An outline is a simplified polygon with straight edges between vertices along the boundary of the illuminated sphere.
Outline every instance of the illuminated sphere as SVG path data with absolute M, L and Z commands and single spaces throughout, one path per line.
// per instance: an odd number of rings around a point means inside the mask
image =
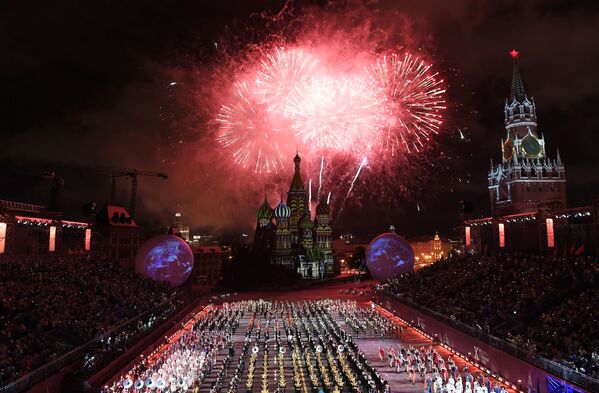
M 371 241 L 366 252 L 366 262 L 368 270 L 373 278 L 382 281 L 396 277 L 397 275 L 413 271 L 414 267 L 414 253 L 408 242 L 400 236 L 394 233 L 384 233 Z
M 138 251 L 135 262 L 136 271 L 140 274 L 159 282 L 167 282 L 172 286 L 178 286 L 184 283 L 190 277 L 194 264 L 194 259 L 192 251 L 187 243 L 179 237 L 171 235 L 158 235 L 146 241 Z

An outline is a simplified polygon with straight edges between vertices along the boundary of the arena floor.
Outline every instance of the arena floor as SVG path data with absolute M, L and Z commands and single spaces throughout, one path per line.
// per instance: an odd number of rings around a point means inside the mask
M 380 361 L 378 350 L 379 346 L 386 348 L 392 345 L 400 344 L 405 347 L 411 345 L 415 347 L 432 345 L 432 341 L 395 318 L 395 322 L 403 326 L 404 330 L 401 338 L 393 339 L 374 337 L 354 337 L 362 352 L 366 354 L 369 361 L 378 369 L 380 374 L 389 382 L 391 392 L 425 392 L 425 384 L 418 378 L 413 386 L 409 380 L 406 372 L 397 373 L 385 362 Z M 369 307 L 372 292 L 369 284 L 358 287 L 354 285 L 340 284 L 315 290 L 307 290 L 291 292 L 265 292 L 249 294 L 243 294 L 235 296 L 235 300 L 249 299 L 280 300 L 291 301 L 314 300 L 326 298 L 349 300 L 357 300 L 364 307 Z M 240 350 L 243 344 L 245 328 L 247 327 L 247 318 L 245 318 L 236 334 L 235 339 L 236 353 Z M 460 370 L 467 364 L 469 369 L 474 373 L 481 371 L 463 359 L 454 355 L 454 359 Z M 216 375 L 209 375 L 204 382 L 200 391 L 209 391 Z M 445 359 L 451 352 L 437 344 L 436 349 Z M 274 382 L 269 386 L 269 391 L 275 391 L 274 380 L 274 367 L 270 367 L 273 373 L 269 379 Z M 344 320 L 338 320 L 340 326 L 346 328 Z M 226 353 L 224 349 L 219 360 L 221 363 Z M 238 363 L 233 363 L 229 369 L 233 371 Z M 286 370 L 291 370 L 291 361 L 286 366 Z M 260 369 L 262 365 L 259 359 L 256 369 Z M 240 386 L 245 386 L 246 379 L 242 379 Z M 291 382 L 291 372 L 285 377 Z M 217 364 L 215 370 L 220 369 L 220 364 Z M 227 385 L 225 385 L 223 391 L 227 391 Z M 509 392 L 514 392 L 512 388 L 508 388 Z M 345 329 L 349 334 L 352 330 Z M 351 292 L 355 289 L 355 295 Z
M 378 349 L 380 345 L 386 349 L 393 345 L 397 348 L 397 343 L 405 347 L 411 345 L 415 347 L 433 345 L 431 340 L 392 316 L 381 310 L 387 317 L 392 318 L 394 322 L 403 326 L 403 332 L 399 338 L 383 338 L 372 335 L 364 337 L 357 337 L 353 334 L 354 340 L 372 365 L 377 368 L 382 377 L 388 381 L 391 392 L 425 392 L 425 386 L 418 376 L 415 384 L 411 384 L 405 371 L 398 373 L 385 362 L 380 361 Z M 371 307 L 370 299 L 372 294 L 369 286 L 358 287 L 354 284 L 341 284 L 324 288 L 290 292 L 271 292 L 232 294 L 215 303 L 244 300 L 295 301 L 327 299 L 356 300 L 361 307 Z M 212 385 L 215 380 L 228 350 L 224 349 L 219 352 L 216 365 L 204 380 L 198 392 L 209 392 Z M 247 315 L 242 319 L 233 339 L 236 355 L 241 352 L 249 319 Z M 237 366 L 239 359 L 235 356 L 228 370 L 221 392 L 227 392 L 229 388 L 228 384 Z M 292 385 L 292 366 L 290 356 L 285 356 L 285 378 L 288 382 L 288 387 Z M 276 392 L 275 365 L 269 365 L 269 379 L 268 391 Z M 468 362 L 454 354 L 453 357 L 460 371 Z M 260 372 L 254 376 L 254 391 L 261 391 Z M 452 353 L 438 344 L 435 349 L 445 358 Z M 352 335 L 351 330 L 340 317 L 336 319 L 341 328 Z M 238 386 L 238 391 L 244 391 L 247 378 L 244 374 Z M 473 365 L 468 363 L 469 370 L 473 373 L 482 372 Z M 258 356 L 256 370 L 262 370 L 262 357 Z M 302 392 L 310 392 L 305 383 Z M 516 392 L 512 389 L 507 388 L 510 393 Z
M 398 373 L 394 370 L 385 362 L 381 362 L 379 357 L 378 350 L 379 346 L 386 348 L 400 344 L 404 346 L 411 345 L 415 347 L 424 346 L 428 346 L 432 344 L 430 340 L 407 326 L 402 324 L 405 328 L 401 338 L 397 339 L 389 339 L 373 337 L 359 337 L 355 339 L 362 352 L 365 353 L 369 361 L 378 369 L 380 374 L 388 381 L 392 392 L 404 392 L 408 393 L 415 392 L 423 393 L 425 386 L 418 378 L 414 385 L 411 384 L 405 371 Z M 248 323 L 247 316 L 242 322 L 234 337 L 236 354 L 240 352 L 245 338 L 245 333 Z M 201 387 L 200 392 L 208 392 L 213 382 L 225 356 L 227 350 L 222 350 L 219 360 L 212 374 L 208 376 Z M 269 386 L 269 391 L 275 391 L 274 380 L 275 382 L 274 367 L 270 367 L 271 374 L 268 376 L 271 383 Z M 453 356 L 460 370 L 468 363 L 459 357 Z M 289 372 L 286 377 L 291 385 L 291 361 L 287 358 L 286 368 Z M 437 350 L 445 358 L 452 353 L 444 348 L 437 346 Z M 236 361 L 231 364 L 229 371 L 232 374 L 237 365 Z M 262 364 L 260 356 L 255 369 L 262 369 Z M 255 375 L 255 385 L 259 387 L 259 375 Z M 474 372 L 477 370 L 472 364 L 468 364 L 468 368 Z M 245 386 L 246 380 L 247 379 L 243 378 L 240 386 Z M 337 320 L 343 328 L 346 324 L 341 320 Z M 227 391 L 228 385 L 225 384 L 223 391 Z M 364 302 L 363 306 L 367 307 L 368 303 Z M 514 390 L 509 389 L 511 393 Z

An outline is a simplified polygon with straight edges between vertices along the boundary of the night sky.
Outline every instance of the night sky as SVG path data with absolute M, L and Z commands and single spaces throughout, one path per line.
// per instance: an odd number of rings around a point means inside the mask
M 180 112 L 172 96 L 178 94 L 169 82 L 183 78 L 190 60 L 204 62 L 218 61 L 213 45 L 262 12 L 278 13 L 284 1 L 196 1 L 61 2 L 23 1 L 3 2 L 0 6 L 0 121 L 1 199 L 46 204 L 50 185 L 39 176 L 52 163 L 92 166 L 97 165 L 165 171 L 172 175 L 168 181 L 140 177 L 139 218 L 149 229 L 166 225 L 174 211 L 182 210 L 193 226 L 204 231 L 248 231 L 261 196 L 252 193 L 242 197 L 243 190 L 228 192 L 215 186 L 215 176 L 189 182 L 193 175 L 211 171 L 208 160 L 180 153 L 190 137 L 177 121 Z M 447 233 L 457 222 L 460 200 L 471 201 L 478 215 L 489 210 L 486 177 L 490 159 L 500 160 L 500 142 L 503 135 L 503 105 L 510 88 L 512 61 L 507 52 L 514 48 L 520 51 L 519 63 L 527 93 L 536 99 L 540 131 L 545 137 L 550 158 L 558 147 L 566 167 L 569 207 L 589 204 L 599 196 L 599 82 L 596 74 L 599 67 L 599 2 L 587 1 L 393 1 L 363 2 L 381 15 L 402 13 L 403 18 L 396 20 L 410 30 L 410 38 L 432 55 L 448 83 L 448 133 L 451 139 L 442 149 L 461 162 L 452 164 L 452 176 L 429 174 L 421 203 L 407 202 L 394 205 L 374 204 L 350 204 L 337 225 L 337 231 L 380 232 L 392 223 L 405 235 L 429 234 L 437 230 Z M 61 204 L 67 215 L 76 216 L 82 203 L 93 200 L 101 204 L 108 197 L 109 181 L 79 170 L 63 169 L 65 181 Z M 331 6 L 323 1 L 295 1 L 291 6 L 299 12 L 314 8 L 327 13 Z M 127 203 L 127 186 L 123 180 L 118 191 L 123 203 Z M 212 209 L 215 200 L 225 208 Z M 459 141 L 459 128 L 467 138 Z M 343 8 L 343 2 L 336 2 L 336 9 Z

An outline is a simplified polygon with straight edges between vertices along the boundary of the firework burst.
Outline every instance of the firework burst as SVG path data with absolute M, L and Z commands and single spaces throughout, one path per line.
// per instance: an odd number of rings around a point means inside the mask
M 314 72 L 317 65 L 317 61 L 307 53 L 300 49 L 292 49 L 288 50 L 279 47 L 275 49 L 274 54 L 268 54 L 265 59 L 261 62 L 257 73 L 255 90 L 257 95 L 269 108 L 272 112 L 284 112 L 289 103 L 290 97 L 300 94 L 298 90 L 302 87 Z
M 443 122 L 443 113 L 446 108 L 444 97 L 445 90 L 443 83 L 438 74 L 431 71 L 431 66 L 419 58 L 407 53 L 403 56 L 393 54 L 378 60 L 369 71 L 372 84 L 385 95 L 385 115 L 379 135 L 378 145 L 385 151 L 395 155 L 403 151 L 407 153 L 420 152 L 433 134 L 437 134 Z
M 359 77 L 347 77 L 335 78 L 327 76 L 320 76 L 312 78 L 297 90 L 286 109 L 285 115 L 291 120 L 291 125 L 296 136 L 302 140 L 303 144 L 311 149 L 331 149 L 335 151 L 345 151 L 360 154 L 370 146 L 372 138 L 379 128 L 383 108 L 381 104 L 381 98 Z
M 288 143 L 291 139 L 280 136 L 288 127 L 282 127 L 280 120 L 269 111 L 267 106 L 262 103 L 249 88 L 247 83 L 237 82 L 234 85 L 232 103 L 222 106 L 216 118 L 219 125 L 219 133 L 217 138 L 221 145 L 231 153 L 235 163 L 243 167 L 248 167 L 257 173 L 277 173 L 284 166 L 284 162 L 288 160 L 288 152 L 292 151 L 292 146 Z

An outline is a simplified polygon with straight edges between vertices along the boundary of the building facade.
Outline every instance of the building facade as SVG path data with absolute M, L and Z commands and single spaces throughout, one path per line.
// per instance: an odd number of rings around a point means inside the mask
M 266 250 L 272 263 L 277 264 L 296 271 L 304 278 L 322 278 L 333 274 L 334 266 L 332 243 L 332 228 L 329 217 L 331 209 L 325 200 L 321 200 L 316 207 L 314 220 L 312 217 L 307 194 L 301 175 L 301 158 L 297 154 L 294 159 L 294 173 L 286 201 L 282 197 L 277 206 L 273 209 L 268 202 L 266 197 L 256 213 L 257 225 L 254 240 L 254 246 Z
M 30 257 L 34 258 L 39 257 L 42 261 L 46 257 L 79 254 L 89 254 L 92 249 L 92 223 L 64 219 L 61 212 L 50 211 L 44 206 L 12 201 L 0 200 L 0 263 L 4 260 L 18 260 Z
M 229 248 L 213 245 L 212 245 L 210 246 L 192 246 L 192 250 L 194 257 L 193 282 L 200 284 L 217 284 L 222 278 L 223 265 L 228 261 L 231 253 Z
M 134 263 L 138 248 L 141 246 L 142 240 L 141 228 L 136 222 L 125 207 L 111 204 L 107 204 L 100 211 L 96 217 L 96 227 L 98 239 L 98 255 L 103 259 L 108 259 L 119 262 L 127 266 L 134 266 Z
M 448 239 L 440 237 L 437 232 L 433 237 L 413 238 L 408 240 L 408 241 L 414 252 L 414 270 L 418 270 L 422 268 L 430 265 L 448 256 L 454 249 L 454 244 Z

